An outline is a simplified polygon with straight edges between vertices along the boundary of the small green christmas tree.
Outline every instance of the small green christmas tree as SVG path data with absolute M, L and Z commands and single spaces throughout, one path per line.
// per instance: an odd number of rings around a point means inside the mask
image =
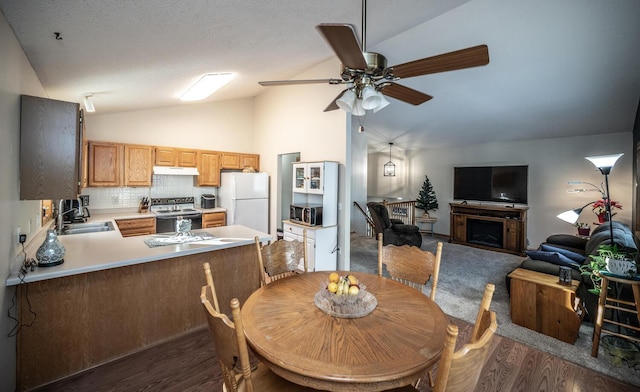
M 431 210 L 435 210 L 438 209 L 438 203 L 435 192 L 429 179 L 425 174 L 425 180 L 419 193 L 417 200 L 416 207 L 422 209 L 427 213 Z

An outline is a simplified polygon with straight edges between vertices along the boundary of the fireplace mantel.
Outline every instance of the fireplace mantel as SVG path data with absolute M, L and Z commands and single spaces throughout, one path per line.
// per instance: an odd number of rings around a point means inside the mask
M 522 255 L 527 245 L 526 233 L 527 215 L 528 207 L 520 207 L 510 206 L 450 203 L 451 213 L 450 242 L 491 250 Z M 478 235 L 480 235 L 483 227 L 487 229 L 487 236 L 496 241 L 484 240 L 477 240 Z

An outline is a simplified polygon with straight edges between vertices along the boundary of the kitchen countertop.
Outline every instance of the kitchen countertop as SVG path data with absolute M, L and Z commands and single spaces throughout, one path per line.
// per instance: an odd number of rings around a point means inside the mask
M 210 240 L 180 244 L 162 246 L 150 248 L 145 244 L 144 239 L 154 237 L 154 235 L 127 237 L 122 237 L 114 221 L 114 231 L 57 236 L 66 249 L 64 264 L 50 267 L 36 267 L 35 271 L 29 271 L 22 279 L 17 270 L 6 279 L 5 285 L 8 286 L 56 278 L 155 261 L 182 256 L 253 244 L 255 236 L 259 237 L 261 241 L 273 240 L 271 235 L 240 225 L 236 225 L 194 230 L 206 232 L 218 237 Z M 112 220 L 151 217 L 155 214 L 122 211 L 105 214 L 92 214 L 88 222 L 100 222 Z M 224 208 L 202 210 L 209 212 L 224 212 Z

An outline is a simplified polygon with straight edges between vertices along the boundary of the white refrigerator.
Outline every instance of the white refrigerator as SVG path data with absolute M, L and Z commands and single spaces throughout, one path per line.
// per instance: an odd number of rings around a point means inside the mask
M 242 225 L 269 234 L 269 177 L 267 173 L 254 173 L 226 172 L 221 174 L 221 184 L 218 190 L 218 206 L 226 209 L 227 225 Z

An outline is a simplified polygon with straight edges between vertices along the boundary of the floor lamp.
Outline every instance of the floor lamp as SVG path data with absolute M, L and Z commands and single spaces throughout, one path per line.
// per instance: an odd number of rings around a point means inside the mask
M 596 168 L 604 175 L 605 179 L 605 193 L 606 191 L 605 205 L 607 216 L 609 221 L 609 225 L 611 241 L 611 246 L 615 245 L 614 238 L 613 229 L 611 208 L 609 187 L 608 180 L 608 176 L 616 162 L 623 154 L 622 152 L 618 154 L 606 155 L 600 156 L 584 157 L 588 160 L 593 163 Z
M 569 210 L 557 215 L 557 219 L 558 218 L 564 221 L 575 225 L 578 220 L 579 216 L 584 209 L 588 206 L 597 201 L 596 199 L 596 201 L 592 201 L 579 208 Z

